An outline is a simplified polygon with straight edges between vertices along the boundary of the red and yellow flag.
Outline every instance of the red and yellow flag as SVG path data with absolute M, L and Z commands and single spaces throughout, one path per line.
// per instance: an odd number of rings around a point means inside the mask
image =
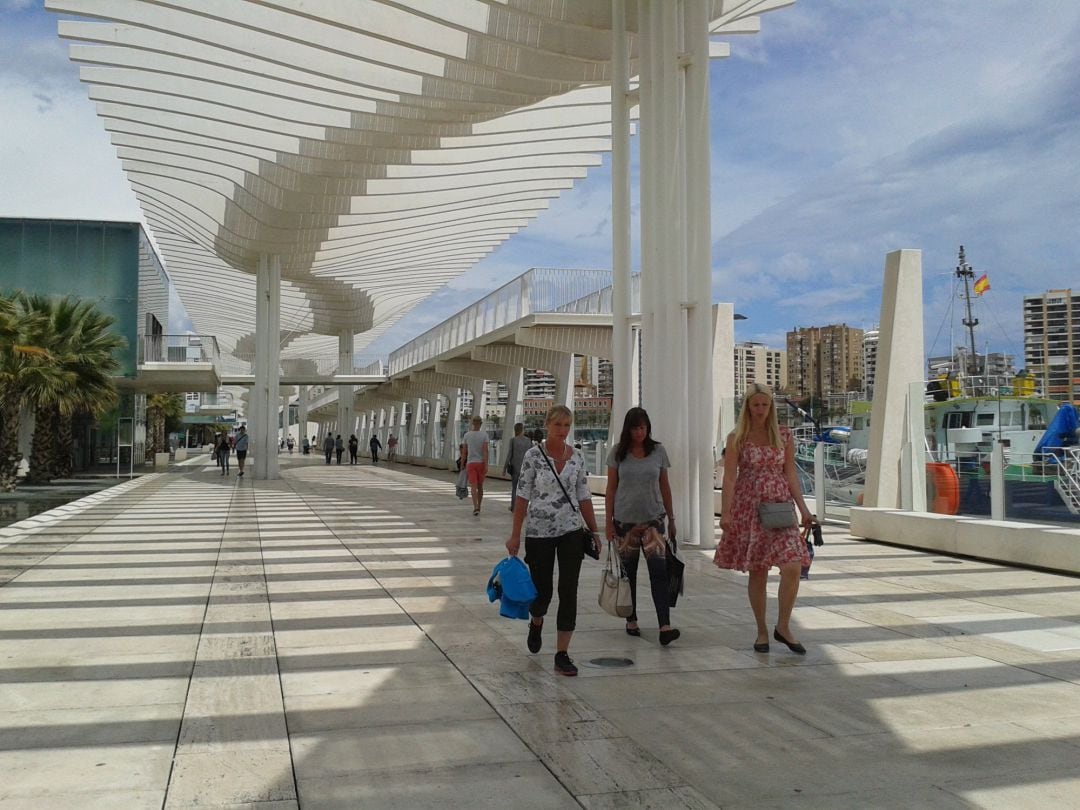
M 976 294 L 980 296 L 987 291 L 991 289 L 987 274 L 982 274 L 974 283 L 973 289 Z

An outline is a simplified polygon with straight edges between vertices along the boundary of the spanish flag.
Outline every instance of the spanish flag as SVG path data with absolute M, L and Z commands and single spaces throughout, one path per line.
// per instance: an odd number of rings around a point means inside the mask
M 990 285 L 987 274 L 982 274 L 974 283 L 973 289 L 976 294 L 980 296 L 991 288 Z

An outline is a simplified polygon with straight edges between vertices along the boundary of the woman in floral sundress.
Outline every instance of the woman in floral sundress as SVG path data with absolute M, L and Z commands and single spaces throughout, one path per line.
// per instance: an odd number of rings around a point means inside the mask
M 779 567 L 781 579 L 778 595 L 779 615 L 772 637 L 798 654 L 805 654 L 805 647 L 794 639 L 788 624 L 798 591 L 801 567 L 809 563 L 808 555 L 798 527 L 767 529 L 761 526 L 757 506 L 763 502 L 795 501 L 805 526 L 812 524 L 812 517 L 803 499 L 794 461 L 794 443 L 790 429 L 778 427 L 773 395 L 768 386 L 754 382 L 747 388 L 736 428 L 728 437 L 726 446 L 721 524 L 723 535 L 714 557 L 715 564 L 722 568 L 749 572 L 748 597 L 757 625 L 757 637 L 753 646 L 756 652 L 769 652 L 769 636 L 766 618 L 766 585 L 769 568 Z

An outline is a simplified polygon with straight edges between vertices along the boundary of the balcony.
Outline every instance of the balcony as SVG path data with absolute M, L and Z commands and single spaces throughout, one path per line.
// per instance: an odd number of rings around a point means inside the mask
M 137 375 L 129 386 L 135 390 L 147 393 L 178 393 L 196 391 L 218 391 L 220 380 L 218 371 L 219 355 L 216 338 L 211 335 L 139 335 L 138 340 Z

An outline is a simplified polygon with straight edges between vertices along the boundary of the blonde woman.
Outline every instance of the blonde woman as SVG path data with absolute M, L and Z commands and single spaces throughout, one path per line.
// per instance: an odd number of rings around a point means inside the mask
M 526 452 L 522 461 L 513 518 L 512 534 L 506 543 L 508 554 L 518 556 L 522 527 L 525 531 L 525 560 L 538 593 L 529 610 L 531 617 L 527 640 L 528 651 L 535 654 L 541 649 L 543 622 L 554 592 L 554 570 L 556 559 L 559 567 L 556 651 L 554 662 L 554 673 L 565 676 L 577 676 L 578 670 L 567 653 L 576 622 L 576 603 L 579 573 L 584 552 L 578 531 L 582 521 L 593 534 L 594 549 L 599 550 L 598 534 L 584 460 L 581 454 L 566 442 L 572 423 L 572 412 L 566 406 L 556 405 L 549 410 L 545 425 L 547 437 Z
M 753 647 L 756 652 L 769 652 L 769 634 L 766 619 L 766 583 L 769 569 L 774 566 L 780 569 L 779 614 L 772 636 L 795 653 L 805 654 L 805 647 L 794 638 L 789 623 L 799 586 L 801 567 L 810 563 L 798 526 L 768 530 L 762 526 L 758 513 L 759 504 L 794 500 L 805 526 L 812 524 L 812 516 L 803 499 L 794 459 L 794 442 L 790 429 L 778 427 L 774 398 L 769 386 L 753 382 L 746 391 L 736 428 L 726 439 L 721 526 L 723 535 L 714 557 L 716 566 L 749 573 L 748 597 L 757 625 L 757 636 Z

